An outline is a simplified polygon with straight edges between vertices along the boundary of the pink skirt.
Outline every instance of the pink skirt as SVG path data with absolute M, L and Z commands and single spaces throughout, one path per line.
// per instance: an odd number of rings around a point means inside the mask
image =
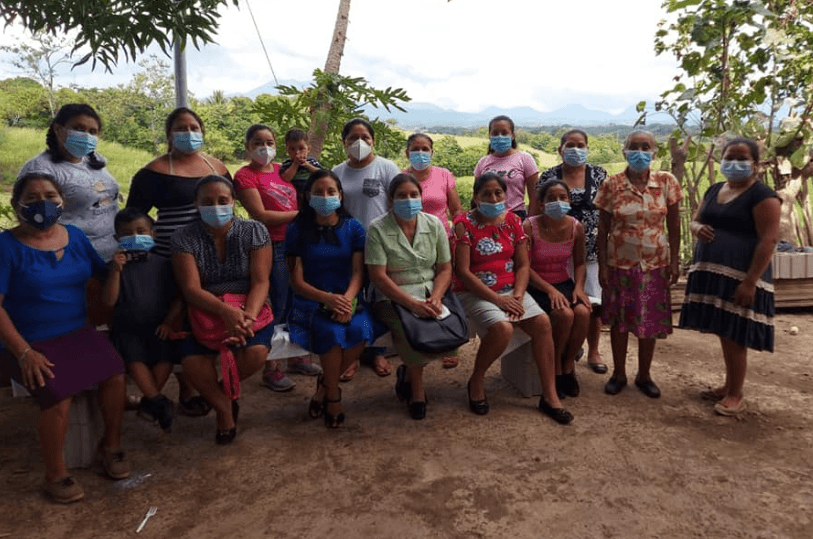
M 638 267 L 627 269 L 608 267 L 608 286 L 602 290 L 602 320 L 605 325 L 616 326 L 620 332 L 632 332 L 637 338 L 663 338 L 672 333 L 672 321 L 671 298 L 668 267 L 659 268 L 645 272 Z

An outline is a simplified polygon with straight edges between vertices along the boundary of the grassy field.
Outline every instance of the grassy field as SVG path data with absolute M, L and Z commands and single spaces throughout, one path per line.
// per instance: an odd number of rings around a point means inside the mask
M 10 191 L 19 170 L 26 161 L 45 149 L 45 131 L 26 128 L 0 127 L 0 206 L 7 205 L 10 197 Z M 128 195 L 131 179 L 137 171 L 155 157 L 149 152 L 125 147 L 118 144 L 101 140 L 98 147 L 99 153 L 108 160 L 108 169 L 119 184 L 125 201 Z M 521 144 L 520 150 L 538 155 L 538 168 L 542 171 L 559 163 L 559 155 L 544 152 Z M 457 177 L 458 191 L 464 207 L 468 207 L 472 194 L 473 176 Z M 455 136 L 459 144 L 464 147 L 485 143 L 485 139 L 475 137 Z M 625 163 L 614 163 L 603 166 L 611 173 L 619 172 L 624 169 Z M 0 229 L 13 225 L 12 221 L 0 215 Z M 245 163 L 228 163 L 227 167 L 232 174 Z M 436 139 L 454 135 L 432 134 Z

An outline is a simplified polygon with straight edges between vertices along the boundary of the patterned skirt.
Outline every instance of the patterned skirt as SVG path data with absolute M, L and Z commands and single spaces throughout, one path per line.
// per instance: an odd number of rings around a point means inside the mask
M 667 267 L 646 271 L 638 267 L 627 269 L 608 267 L 608 286 L 602 290 L 602 321 L 606 324 L 617 327 L 620 332 L 631 332 L 639 338 L 664 338 L 672 332 L 671 304 L 669 280 L 669 271 Z
M 774 290 L 770 264 L 757 283 L 754 301 L 749 307 L 736 305 L 733 300 L 736 288 L 742 282 L 751 263 L 757 240 L 716 230 L 714 243 L 697 242 L 693 263 L 689 271 L 685 296 L 681 311 L 679 327 L 719 335 L 750 349 L 774 351 Z

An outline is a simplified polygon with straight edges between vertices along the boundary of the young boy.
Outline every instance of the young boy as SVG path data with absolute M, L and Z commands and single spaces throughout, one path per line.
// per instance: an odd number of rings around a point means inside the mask
M 134 208 L 126 208 L 118 213 L 114 220 L 116 238 L 120 245 L 109 265 L 109 272 L 102 290 L 102 302 L 114 310 L 111 334 L 111 341 L 124 359 L 129 374 L 143 394 L 139 407 L 139 414 L 157 421 L 161 428 L 168 432 L 171 427 L 175 406 L 161 391 L 174 367 L 180 360 L 175 344 L 168 339 L 175 337 L 173 325 L 179 325 L 183 304 L 173 276 L 170 260 L 151 253 L 155 232 L 153 219 Z
M 281 164 L 280 171 L 280 175 L 282 179 L 294 185 L 300 202 L 299 207 L 303 207 L 302 200 L 304 196 L 304 188 L 311 173 L 323 168 L 317 160 L 308 155 L 310 148 L 308 142 L 308 135 L 304 131 L 297 129 L 290 129 L 285 136 L 285 147 L 289 158 Z

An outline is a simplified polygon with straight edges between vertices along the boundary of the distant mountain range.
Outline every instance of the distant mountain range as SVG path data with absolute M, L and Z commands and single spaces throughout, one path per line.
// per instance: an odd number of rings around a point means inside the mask
M 490 119 L 499 114 L 509 115 L 517 126 L 530 127 L 561 125 L 582 126 L 586 127 L 604 125 L 633 125 L 639 116 L 634 105 L 618 114 L 613 114 L 602 111 L 591 110 L 579 105 L 569 105 L 563 108 L 548 112 L 543 112 L 527 107 L 504 109 L 493 107 L 473 113 L 450 110 L 429 103 L 409 102 L 404 105 L 406 113 L 393 108 L 390 112 L 384 109 L 369 108 L 365 111 L 372 118 L 378 117 L 382 120 L 393 118 L 401 128 L 412 130 L 418 129 L 429 130 L 437 127 L 474 128 L 486 125 Z M 264 93 L 274 95 L 278 94 L 274 83 L 269 83 L 242 94 L 253 99 Z M 309 84 L 299 81 L 280 81 L 280 84 L 302 88 Z

